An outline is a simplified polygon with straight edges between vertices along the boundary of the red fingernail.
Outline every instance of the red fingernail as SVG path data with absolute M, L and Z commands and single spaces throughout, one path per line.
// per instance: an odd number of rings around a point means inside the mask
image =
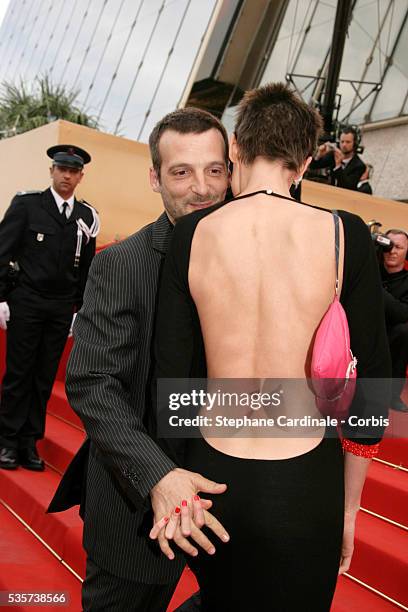
M 176 507 L 175 509 L 175 513 L 177 514 L 180 513 L 180 507 Z
M 183 507 L 187 507 L 187 500 L 182 500 L 182 505 Z
M 166 524 L 169 520 L 169 517 L 164 517 L 164 521 Z
M 193 501 L 200 501 L 200 497 L 197 495 L 195 495 L 193 499 L 195 500 Z

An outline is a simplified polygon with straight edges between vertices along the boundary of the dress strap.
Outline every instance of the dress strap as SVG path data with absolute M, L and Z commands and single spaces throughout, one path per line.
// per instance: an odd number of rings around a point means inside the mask
M 299 202 L 293 198 L 289 197 L 276 193 L 271 189 L 261 189 L 263 190 L 258 190 L 250 193 L 239 196 L 236 196 L 228 200 L 228 202 L 234 201 L 254 196 L 255 195 L 262 194 L 271 196 L 291 201 L 297 204 L 299 203 L 302 204 L 302 202 Z
M 335 292 L 336 296 L 338 295 L 339 285 L 339 228 L 339 216 L 337 210 L 332 210 L 333 217 L 335 226 L 335 269 L 336 275 Z

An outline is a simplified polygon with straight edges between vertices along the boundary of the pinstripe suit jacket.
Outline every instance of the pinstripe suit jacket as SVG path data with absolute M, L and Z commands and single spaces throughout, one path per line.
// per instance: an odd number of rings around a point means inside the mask
M 160 268 L 170 239 L 172 227 L 164 212 L 157 220 L 119 244 L 104 250 L 94 258 L 88 278 L 83 305 L 75 323 L 73 348 L 67 368 L 67 394 L 71 405 L 82 420 L 91 443 L 89 456 L 84 523 L 84 546 L 89 556 L 99 565 L 116 576 L 149 584 L 166 584 L 177 580 L 184 566 L 184 558 L 179 553 L 171 563 L 161 552 L 157 544 L 147 538 L 152 522 L 149 493 L 152 487 L 175 466 L 148 434 L 146 427 L 146 398 L 151 359 L 151 345 Z

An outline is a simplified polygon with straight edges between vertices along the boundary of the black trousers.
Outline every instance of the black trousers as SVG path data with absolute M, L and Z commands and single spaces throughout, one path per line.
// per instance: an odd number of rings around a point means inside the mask
M 82 603 L 84 612 L 166 612 L 167 608 L 178 582 L 167 585 L 156 585 L 144 584 L 120 578 L 109 573 L 101 568 L 88 557 L 86 571 L 86 578 L 83 584 L 82 593 Z
M 73 312 L 73 303 L 61 300 L 49 299 L 33 293 L 23 288 L 16 288 L 9 296 L 10 319 L 7 330 L 6 372 L 2 382 L 0 406 L 0 446 L 11 448 L 29 448 L 34 446 L 36 441 L 44 436 L 46 409 L 62 352 L 64 348 L 71 324 Z
M 398 399 L 404 387 L 406 375 L 406 370 L 408 363 L 408 323 L 403 323 L 394 326 L 388 329 L 388 337 L 392 361 L 392 373 L 393 379 L 392 394 L 394 399 Z
M 343 531 L 344 501 L 344 461 L 340 440 L 324 438 L 317 447 L 306 453 L 289 459 L 272 460 L 250 459 L 231 456 L 218 451 L 201 438 L 188 439 L 185 468 L 195 471 L 205 468 L 206 477 L 216 481 L 229 483 L 227 491 L 221 495 L 205 495 L 214 501 L 211 512 L 225 526 L 231 538 L 227 544 L 219 543 L 209 531 L 209 537 L 217 547 L 214 556 L 199 552 L 198 557 L 188 557 L 187 562 L 195 574 L 200 586 L 201 608 L 202 612 L 329 612 L 337 581 Z

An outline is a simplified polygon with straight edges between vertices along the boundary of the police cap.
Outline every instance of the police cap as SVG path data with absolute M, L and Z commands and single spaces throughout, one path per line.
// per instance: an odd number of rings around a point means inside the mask
M 53 161 L 53 165 L 69 167 L 80 169 L 82 169 L 84 165 L 91 161 L 91 156 L 84 150 L 79 147 L 72 145 L 64 145 L 62 144 L 51 147 L 47 150 L 47 154 Z

